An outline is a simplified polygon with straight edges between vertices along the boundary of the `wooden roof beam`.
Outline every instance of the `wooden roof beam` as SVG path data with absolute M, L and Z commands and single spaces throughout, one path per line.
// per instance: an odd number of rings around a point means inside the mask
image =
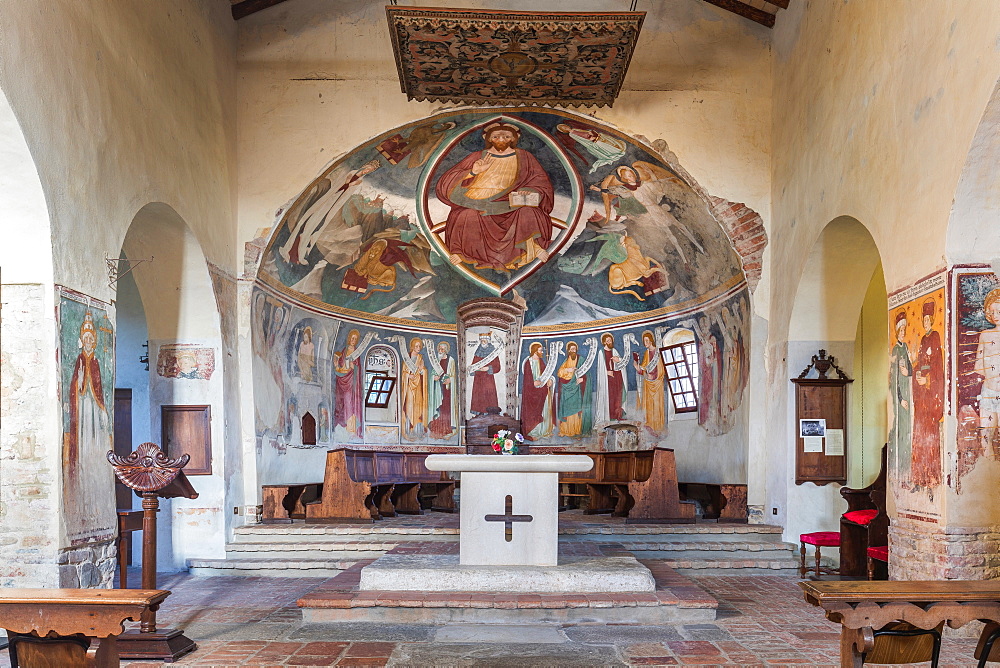
M 704 1 L 741 16 L 751 20 L 766 27 L 773 28 L 775 20 L 775 16 L 769 13 L 746 4 L 737 0 L 704 0 Z
M 231 10 L 234 21 L 245 17 L 285 1 L 286 0 L 231 0 Z

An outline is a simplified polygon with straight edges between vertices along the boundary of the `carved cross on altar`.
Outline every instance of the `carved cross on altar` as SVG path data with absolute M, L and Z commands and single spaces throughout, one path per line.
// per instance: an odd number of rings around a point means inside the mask
M 519 515 L 513 514 L 513 500 L 511 495 L 506 495 L 505 500 L 505 511 L 504 515 L 488 514 L 483 518 L 488 522 L 504 522 L 505 526 L 505 541 L 510 543 L 513 539 L 513 522 L 532 522 L 534 518 L 530 515 Z

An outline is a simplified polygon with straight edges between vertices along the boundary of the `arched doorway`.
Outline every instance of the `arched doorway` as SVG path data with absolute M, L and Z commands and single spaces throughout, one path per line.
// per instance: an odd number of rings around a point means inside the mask
M 162 502 L 158 534 L 158 567 L 167 570 L 182 569 L 189 558 L 211 558 L 224 556 L 226 491 L 223 408 L 222 345 L 220 318 L 211 277 L 199 242 L 181 216 L 167 204 L 158 202 L 145 205 L 136 213 L 124 239 L 120 255 L 138 265 L 118 281 L 118 388 L 132 390 L 133 446 L 147 440 L 160 444 L 170 455 L 189 454 L 188 475 L 199 494 L 198 500 L 177 499 Z M 176 429 L 189 429 L 195 422 L 205 427 L 205 439 L 173 441 L 171 435 Z M 148 370 L 136 354 L 144 334 L 148 342 Z
M 857 487 L 868 485 L 878 473 L 880 452 L 887 435 L 886 403 L 888 390 L 886 371 L 888 364 L 888 301 L 879 252 L 874 240 L 863 224 L 847 216 L 832 220 L 822 231 L 809 254 L 796 294 L 789 326 L 786 369 L 791 377 L 797 375 L 820 349 L 826 350 L 855 382 L 848 391 L 848 426 L 847 430 L 848 486 Z M 797 537 L 801 533 L 822 530 L 838 530 L 840 515 L 846 508 L 836 484 L 817 485 L 810 482 L 794 485 L 795 456 L 794 445 L 795 394 L 793 385 L 788 383 L 787 444 L 780 456 L 788 472 L 785 526 L 787 537 Z

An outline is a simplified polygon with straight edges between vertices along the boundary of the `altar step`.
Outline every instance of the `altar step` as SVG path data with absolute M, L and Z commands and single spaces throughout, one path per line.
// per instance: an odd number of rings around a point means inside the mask
M 656 590 L 647 592 L 573 593 L 525 593 L 394 591 L 363 591 L 359 589 L 362 568 L 371 561 L 365 560 L 320 585 L 297 601 L 306 624 L 355 622 L 372 623 L 432 624 L 454 623 L 553 624 L 623 624 L 630 625 L 685 624 L 710 622 L 716 619 L 717 600 L 694 583 L 658 561 L 642 561 L 654 577 Z
M 191 559 L 188 563 L 191 574 L 206 576 L 224 575 L 304 577 L 332 577 L 362 560 L 374 559 L 398 546 L 414 542 L 457 543 L 457 533 L 442 533 L 439 526 L 436 533 L 398 532 L 412 527 L 384 527 L 373 525 L 294 525 L 254 525 L 237 529 L 233 542 L 226 545 L 226 559 Z M 615 526 L 613 532 L 604 531 L 606 526 L 576 526 L 574 532 L 559 531 L 561 544 L 582 542 L 619 545 L 641 559 L 655 559 L 683 573 L 712 574 L 795 574 L 798 564 L 797 547 L 780 541 L 780 528 L 763 525 L 724 525 L 707 523 L 692 525 Z M 621 533 L 626 529 L 642 529 L 643 533 Z

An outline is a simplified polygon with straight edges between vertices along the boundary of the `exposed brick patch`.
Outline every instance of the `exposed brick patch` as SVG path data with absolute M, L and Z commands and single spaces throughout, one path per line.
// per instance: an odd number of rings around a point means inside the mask
M 748 285 L 752 293 L 761 277 L 763 252 L 768 242 L 767 234 L 760 215 L 742 203 L 734 203 L 718 197 L 709 196 L 711 212 L 726 232 L 734 248 L 740 257 Z
M 889 528 L 890 566 L 890 578 L 903 580 L 944 579 L 980 580 L 1000 578 L 1000 527 L 942 527 L 899 517 Z

